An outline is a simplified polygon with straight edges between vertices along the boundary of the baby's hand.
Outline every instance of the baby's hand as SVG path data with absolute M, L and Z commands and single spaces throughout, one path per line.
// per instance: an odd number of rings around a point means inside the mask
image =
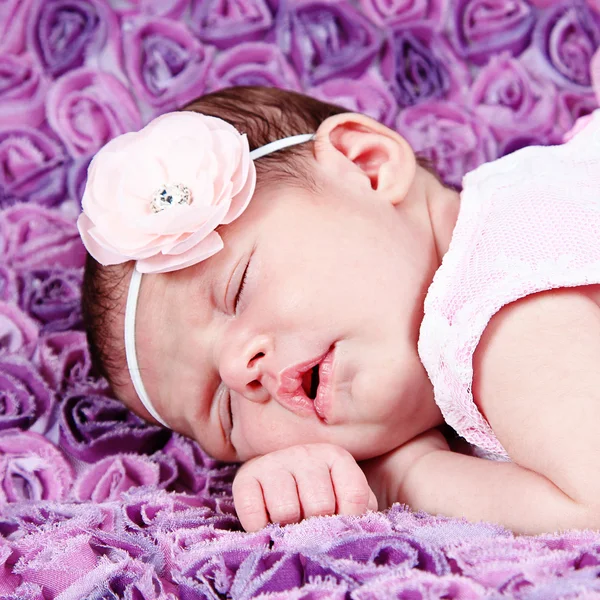
M 377 511 L 377 501 L 363 472 L 350 453 L 338 446 L 324 443 L 316 443 L 289 447 L 251 460 L 243 465 L 238 472 L 233 483 L 233 494 L 236 511 L 243 527 L 248 531 L 256 531 L 267 525 L 269 521 L 282 524 L 293 523 L 310 516 L 339 514 L 350 515 L 360 515 L 368 509 Z

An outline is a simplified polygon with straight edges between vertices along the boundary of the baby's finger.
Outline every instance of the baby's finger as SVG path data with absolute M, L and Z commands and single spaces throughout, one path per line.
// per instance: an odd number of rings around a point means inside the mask
M 369 491 L 370 493 L 369 498 L 368 509 L 372 511 L 377 511 L 378 509 L 378 502 L 376 497 L 374 493 L 370 488 Z
M 259 531 L 268 524 L 268 514 L 265 505 L 265 500 L 263 496 L 263 491 L 260 483 L 253 475 L 240 472 L 233 481 L 232 492 L 236 511 L 243 528 L 249 532 Z
M 286 470 L 277 470 L 269 475 L 269 477 L 262 480 L 262 486 L 265 502 L 271 521 L 274 523 L 286 524 L 299 522 L 301 518 L 301 511 L 296 482 L 292 474 Z
M 331 475 L 337 502 L 337 514 L 356 515 L 363 514 L 369 506 L 371 491 L 365 475 L 354 459 L 350 454 L 341 454 L 330 464 Z
M 326 462 L 321 462 L 316 464 L 309 469 L 298 469 L 294 474 L 297 484 L 303 518 L 322 515 L 331 515 L 335 514 L 336 506 L 336 500 L 330 471 Z

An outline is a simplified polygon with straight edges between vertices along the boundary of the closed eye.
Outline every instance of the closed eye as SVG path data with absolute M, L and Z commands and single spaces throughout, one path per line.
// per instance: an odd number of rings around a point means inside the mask
M 234 304 L 234 309 L 237 310 L 237 307 L 242 295 L 246 281 L 248 270 L 250 264 L 250 260 L 249 260 L 244 271 L 238 290 L 235 297 Z

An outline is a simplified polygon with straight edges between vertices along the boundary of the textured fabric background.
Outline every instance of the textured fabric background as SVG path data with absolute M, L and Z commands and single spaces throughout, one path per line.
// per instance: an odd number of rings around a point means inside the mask
M 0 12 L 0 599 L 126 598 L 130 600 L 224 598 L 394 598 L 416 600 L 439 598 L 600 598 L 600 533 L 580 532 L 518 538 L 498 526 L 413 514 L 404 505 L 360 518 L 318 518 L 283 528 L 272 526 L 256 534 L 241 533 L 229 493 L 235 467 L 209 460 L 192 441 L 140 421 L 112 398 L 104 382 L 91 372 L 79 307 L 84 252 L 74 225 L 90 156 L 113 136 L 137 129 L 158 113 L 172 110 L 204 92 L 233 84 L 258 83 L 297 89 L 371 115 L 406 135 L 415 148 L 431 158 L 447 182 L 459 185 L 463 174 L 477 165 L 527 145 L 557 143 L 576 120 L 598 106 L 589 62 L 600 43 L 599 0 L 356 0 L 2 0 Z

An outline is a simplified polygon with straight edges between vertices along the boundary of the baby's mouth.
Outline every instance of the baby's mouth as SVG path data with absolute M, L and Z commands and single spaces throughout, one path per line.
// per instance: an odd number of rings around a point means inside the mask
M 308 398 L 312 400 L 316 399 L 320 379 L 319 376 L 319 363 L 313 367 L 305 372 L 302 377 L 302 387 Z

